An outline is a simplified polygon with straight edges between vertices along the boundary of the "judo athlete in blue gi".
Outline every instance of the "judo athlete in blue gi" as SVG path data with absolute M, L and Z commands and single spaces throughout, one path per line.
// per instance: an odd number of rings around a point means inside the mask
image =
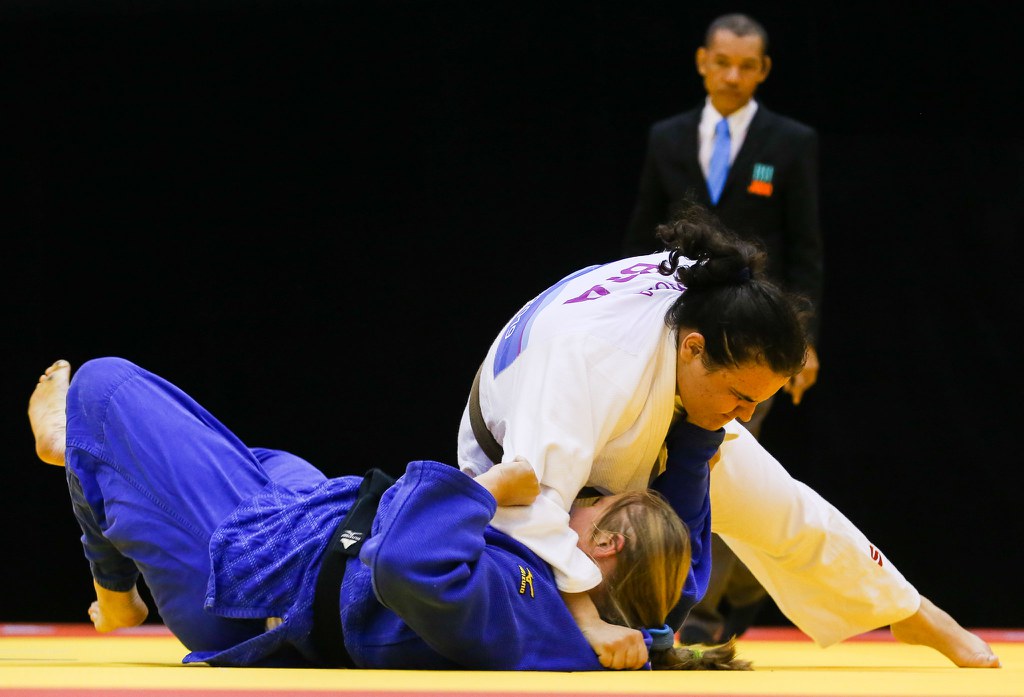
M 191 652 L 183 660 L 221 666 L 347 666 L 368 668 L 584 671 L 604 669 L 559 595 L 551 568 L 520 542 L 488 526 L 498 506 L 528 505 L 540 491 L 533 469 L 523 461 L 504 463 L 474 479 L 452 466 L 430 461 L 411 462 L 396 483 L 380 491 L 368 537 L 347 530 L 332 536 L 349 511 L 366 505 L 360 486 L 384 474 L 329 479 L 309 463 L 284 451 L 249 448 L 186 394 L 167 381 L 121 358 L 103 358 L 86 362 L 70 380 L 70 364 L 58 360 L 42 375 L 28 406 L 39 458 L 65 467 L 68 485 L 98 597 L 88 613 L 99 631 L 140 624 L 149 612 L 135 585 L 141 573 L 164 623 Z M 676 648 L 664 619 L 680 595 L 690 564 L 690 539 L 685 525 L 659 494 L 642 491 L 600 498 L 594 504 L 575 506 L 571 523 L 578 531 L 582 546 L 608 577 L 592 594 L 605 619 L 642 629 L 655 668 L 747 669 L 730 644 L 700 652 Z M 360 545 L 357 556 L 345 556 L 337 584 L 320 593 L 329 554 L 349 541 Z M 334 617 L 318 614 L 325 598 Z M 704 496 L 698 496 L 692 513 L 699 517 Z

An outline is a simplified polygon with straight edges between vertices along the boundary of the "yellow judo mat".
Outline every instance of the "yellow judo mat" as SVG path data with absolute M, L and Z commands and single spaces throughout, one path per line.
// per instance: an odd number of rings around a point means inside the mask
M 975 630 L 992 645 L 1004 666 L 999 669 L 958 669 L 933 650 L 895 643 L 883 630 L 821 650 L 796 629 L 753 629 L 738 642 L 739 655 L 754 662 L 752 672 L 647 672 L 561 673 L 523 672 L 340 670 L 215 668 L 203 665 L 181 665 L 186 649 L 161 626 L 151 625 L 100 636 L 88 625 L 0 625 L 0 697 L 172 697 L 267 697 L 274 695 L 317 697 L 324 695 L 373 695 L 387 697 L 445 697 L 453 695 L 553 697 L 560 696 L 663 695 L 758 697 L 784 695 L 803 696 L 1024 697 L 1024 630 Z

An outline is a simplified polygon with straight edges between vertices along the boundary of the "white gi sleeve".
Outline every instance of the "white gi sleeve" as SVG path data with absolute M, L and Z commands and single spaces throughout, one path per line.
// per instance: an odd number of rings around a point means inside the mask
M 747 430 L 733 421 L 725 429 L 739 437 L 725 442 L 721 448 L 721 458 L 711 473 L 712 527 L 765 587 L 782 612 L 820 646 L 829 646 L 845 639 L 905 619 L 917 611 L 921 598 L 916 590 L 864 534 L 836 508 L 803 483 L 793 479 Z

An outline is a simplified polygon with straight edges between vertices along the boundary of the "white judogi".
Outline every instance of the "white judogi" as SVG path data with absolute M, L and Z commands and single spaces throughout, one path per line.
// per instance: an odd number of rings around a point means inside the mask
M 673 419 L 675 400 L 676 331 L 665 324 L 664 315 L 684 287 L 656 271 L 666 252 L 618 261 L 576 272 L 532 300 L 505 326 L 488 351 L 480 378 L 480 406 L 485 422 L 509 460 L 521 456 L 533 465 L 541 482 L 541 494 L 531 507 L 500 507 L 492 525 L 524 543 L 554 567 L 560 589 L 580 593 L 601 581 L 597 566 L 576 547 L 577 537 L 568 527 L 568 510 L 579 489 L 588 485 L 612 493 L 645 487 L 665 468 L 664 440 Z M 734 422 L 725 428 L 739 437 L 725 443 L 711 478 L 712 526 L 759 579 L 787 617 L 822 646 L 909 617 L 919 608 L 919 594 L 841 512 L 787 473 L 744 428 Z M 459 467 L 475 476 L 492 466 L 472 434 L 467 407 L 460 426 L 458 448 Z

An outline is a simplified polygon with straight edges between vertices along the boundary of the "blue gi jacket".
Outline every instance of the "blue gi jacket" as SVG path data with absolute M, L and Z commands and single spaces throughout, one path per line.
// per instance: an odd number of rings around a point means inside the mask
M 410 462 L 405 475 L 383 495 L 371 536 L 356 559 L 349 560 L 340 597 L 346 649 L 360 667 L 405 669 L 598 670 L 603 669 L 564 604 L 548 566 L 521 544 L 487 526 L 497 506 L 488 492 L 454 467 L 431 461 Z M 290 645 L 313 663 L 317 658 L 310 639 L 313 593 L 318 562 L 337 517 L 350 507 L 361 479 L 345 477 L 328 481 L 309 494 L 297 494 L 271 483 L 262 494 L 242 504 L 216 531 L 209 547 L 213 564 L 205 610 L 226 617 L 284 617 L 280 627 L 224 651 L 189 653 L 184 662 L 204 661 L 217 665 L 279 664 L 272 655 Z
M 319 664 L 311 639 L 313 598 L 321 559 L 337 521 L 353 506 L 361 477 L 326 478 L 310 464 L 289 453 L 249 447 L 177 387 L 121 358 L 102 358 L 84 363 L 73 380 L 67 397 L 67 474 L 76 516 L 83 530 L 83 545 L 97 583 L 112 590 L 127 590 L 141 571 L 165 623 L 191 651 L 184 661 L 239 666 L 298 666 Z M 411 462 L 404 476 L 383 495 L 371 535 L 357 558 L 349 559 L 339 598 L 347 651 L 359 667 L 411 668 L 581 671 L 602 668 L 562 601 L 549 567 L 519 542 L 488 527 L 497 505 L 489 493 L 461 471 L 435 461 Z M 281 616 L 282 625 L 264 632 L 264 619 Z

